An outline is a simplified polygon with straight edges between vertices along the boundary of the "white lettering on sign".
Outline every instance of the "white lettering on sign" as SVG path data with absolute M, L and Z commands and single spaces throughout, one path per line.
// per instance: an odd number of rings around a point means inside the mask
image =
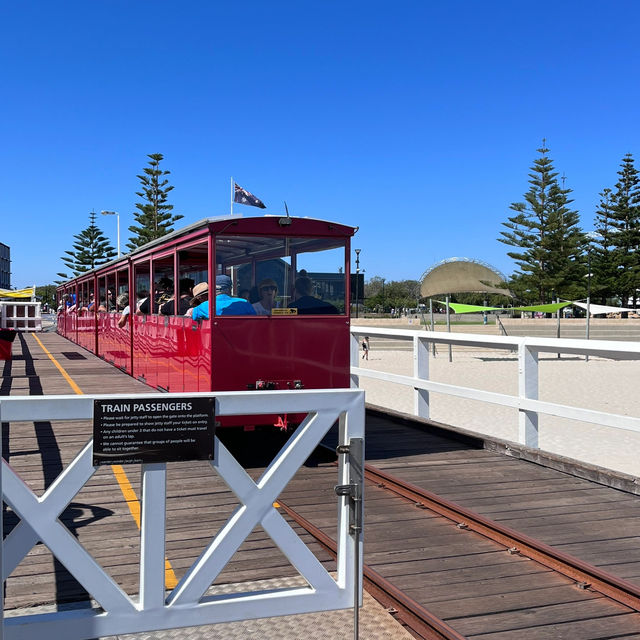
M 129 404 L 101 404 L 101 408 L 103 412 L 107 413 L 118 412 L 130 412 L 131 408 Z
M 163 403 L 133 403 L 133 411 L 150 412 L 179 411 L 188 411 L 192 410 L 192 403 L 188 402 L 167 402 Z

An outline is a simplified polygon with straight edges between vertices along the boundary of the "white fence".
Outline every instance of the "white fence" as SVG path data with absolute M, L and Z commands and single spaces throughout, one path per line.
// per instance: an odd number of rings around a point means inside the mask
M 598 356 L 620 360 L 640 360 L 640 343 L 590 340 L 496 336 L 445 333 L 415 330 L 378 329 L 371 327 L 351 326 L 351 369 L 352 387 L 358 387 L 360 376 L 406 385 L 414 389 L 414 414 L 423 418 L 429 419 L 430 391 L 517 409 L 519 413 L 518 430 L 518 442 L 532 448 L 539 448 L 539 414 L 545 414 L 640 433 L 640 418 L 609 413 L 538 400 L 538 356 L 542 353 L 558 353 L 588 356 Z M 510 351 L 518 351 L 518 396 L 431 381 L 429 377 L 430 346 L 437 344 Z M 407 340 L 413 342 L 413 376 L 401 375 L 359 367 L 359 341 L 365 336 Z
M 24 302 L 0 301 L 0 328 L 7 329 L 13 329 L 17 331 L 42 331 L 41 302 Z
M 38 540 L 45 544 L 97 603 L 97 607 L 5 618 L 0 632 L 8 640 L 64 639 L 75 640 L 120 634 L 353 607 L 357 608 L 361 595 L 361 575 L 356 575 L 356 566 L 362 566 L 362 538 L 348 530 L 352 506 L 348 496 L 338 497 L 338 544 L 337 579 L 331 576 L 272 505 L 329 429 L 339 420 L 339 444 L 347 446 L 355 439 L 361 443 L 364 436 L 364 392 L 358 390 L 200 393 L 192 396 L 216 397 L 216 416 L 276 413 L 304 413 L 308 414 L 256 483 L 216 437 L 213 467 L 238 498 L 240 505 L 171 592 L 165 593 L 165 529 L 166 463 L 142 465 L 141 535 L 138 597 L 125 593 L 59 520 L 60 514 L 98 468 L 93 467 L 91 440 L 41 497 L 35 495 L 4 459 L 1 478 L 4 499 L 21 520 L 4 541 L 2 575 L 6 579 Z M 261 524 L 309 586 L 229 595 L 207 595 L 207 590 L 252 530 Z M 91 420 L 94 399 L 124 396 L 85 396 L 5 397 L 0 400 L 0 422 L 25 421 Z M 354 482 L 351 456 L 340 455 L 336 483 L 349 486 Z M 157 394 L 135 396 L 157 400 Z

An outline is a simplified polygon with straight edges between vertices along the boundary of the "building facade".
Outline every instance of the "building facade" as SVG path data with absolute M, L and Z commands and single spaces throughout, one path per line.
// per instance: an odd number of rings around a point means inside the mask
M 0 289 L 9 289 L 11 285 L 11 272 L 10 247 L 0 242 Z

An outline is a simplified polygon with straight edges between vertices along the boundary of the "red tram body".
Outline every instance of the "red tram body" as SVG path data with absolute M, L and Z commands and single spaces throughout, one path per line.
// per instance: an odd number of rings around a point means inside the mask
M 349 306 L 350 240 L 357 229 L 323 220 L 272 216 L 246 218 L 231 216 L 204 220 L 155 240 L 135 251 L 61 285 L 58 289 L 58 333 L 144 382 L 163 391 L 178 392 L 245 390 L 250 389 L 340 388 L 349 387 Z M 259 283 L 267 278 L 277 286 L 276 308 L 271 315 L 216 315 L 215 275 L 230 275 L 233 297 L 243 293 L 252 303 Z M 209 282 L 209 318 L 197 321 L 178 313 L 181 285 Z M 324 307 L 292 310 L 296 280 L 302 277 L 313 282 L 312 298 Z M 126 296 L 129 295 L 129 311 L 123 326 L 119 326 Z M 162 303 L 173 297 L 174 312 L 168 315 Z

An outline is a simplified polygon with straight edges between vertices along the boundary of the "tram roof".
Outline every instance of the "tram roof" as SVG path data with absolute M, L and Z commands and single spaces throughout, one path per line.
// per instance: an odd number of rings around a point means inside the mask
M 242 235 L 250 235 L 254 233 L 260 235 L 271 235 L 333 237 L 352 237 L 360 227 L 353 227 L 321 219 L 270 214 L 262 216 L 245 217 L 236 214 L 205 218 L 154 240 L 128 253 L 68 280 L 67 282 L 83 278 L 96 272 L 111 268 L 118 263 L 137 257 L 157 247 L 190 235 L 208 227 L 211 233 L 222 233 L 233 228 L 233 232 Z

